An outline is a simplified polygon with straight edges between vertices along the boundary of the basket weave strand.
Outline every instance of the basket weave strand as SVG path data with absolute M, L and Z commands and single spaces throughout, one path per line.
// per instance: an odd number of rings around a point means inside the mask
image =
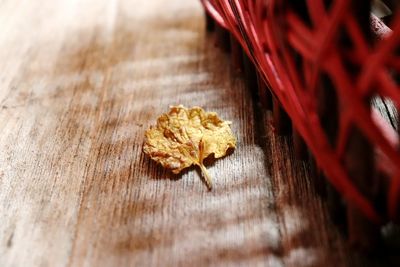
M 376 96 L 391 100 L 398 111 L 400 106 L 400 91 L 396 78 L 400 73 L 400 12 L 394 15 L 389 29 L 375 16 L 371 14 L 372 29 L 377 35 L 371 39 L 366 33 L 365 26 L 358 18 L 353 4 L 358 1 L 340 0 L 332 1 L 328 9 L 323 0 L 312 0 L 304 1 L 307 14 L 303 17 L 288 1 L 260 0 L 201 0 L 210 16 L 235 37 L 254 64 L 271 91 L 281 104 L 292 120 L 294 126 L 303 138 L 329 181 L 342 195 L 350 205 L 356 206 L 372 221 L 379 223 L 398 218 L 400 187 L 400 172 L 399 133 L 371 105 L 369 100 Z M 366 139 L 373 149 L 376 168 L 387 180 L 388 186 L 386 211 L 377 210 L 374 201 L 362 191 L 352 178 L 345 163 L 346 151 L 351 135 L 355 129 Z M 320 86 L 322 77 L 327 77 L 333 85 L 337 97 L 338 113 L 338 129 L 333 142 L 322 124 L 318 108 L 319 94 L 324 88 Z M 343 42 L 343 32 L 345 32 L 347 46 Z

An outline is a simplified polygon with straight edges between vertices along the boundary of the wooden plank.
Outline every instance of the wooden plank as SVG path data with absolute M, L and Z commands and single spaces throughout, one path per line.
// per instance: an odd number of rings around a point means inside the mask
M 311 188 L 307 168 L 295 161 L 287 141 L 276 136 L 270 125 L 270 115 L 260 113 L 242 79 L 229 66 L 229 57 L 214 47 L 213 36 L 205 33 L 203 13 L 198 1 L 123 0 L 16 1 L 6 0 L 0 2 L 0 108 L 0 266 L 201 266 L 205 265 L 284 266 L 341 266 L 358 264 L 347 248 L 343 238 L 328 221 L 324 204 Z M 218 112 L 222 118 L 233 121 L 233 129 L 238 139 L 236 152 L 208 167 L 214 178 L 214 189 L 210 193 L 200 179 L 200 173 L 193 169 L 175 177 L 159 167 L 142 153 L 144 131 L 172 104 L 196 105 Z

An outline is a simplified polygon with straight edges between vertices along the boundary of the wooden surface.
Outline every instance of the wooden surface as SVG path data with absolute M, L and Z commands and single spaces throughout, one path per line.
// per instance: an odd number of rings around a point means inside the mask
M 290 142 L 274 134 L 269 113 L 262 113 L 243 83 L 242 77 L 231 70 L 228 56 L 214 47 L 214 36 L 205 33 L 203 13 L 198 1 L 127 0 L 3 1 L 0 7 L 0 266 L 273 266 L 357 266 L 362 263 L 349 252 L 343 237 L 327 218 L 325 205 L 315 193 L 308 177 L 307 165 L 293 159 Z M 194 169 L 176 177 L 158 166 L 142 153 L 144 131 L 172 104 L 196 105 L 218 112 L 224 119 L 233 121 L 233 129 L 239 143 L 234 153 L 210 166 L 209 171 L 214 180 L 214 188 L 210 193 Z

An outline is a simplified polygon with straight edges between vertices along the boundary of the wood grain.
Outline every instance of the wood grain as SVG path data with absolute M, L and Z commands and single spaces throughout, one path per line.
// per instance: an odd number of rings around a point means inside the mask
M 205 33 L 203 13 L 198 1 L 122 0 L 15 1 L 3 0 L 0 4 L 0 121 L 0 266 L 324 266 L 341 266 L 361 264 L 348 250 L 343 238 L 326 218 L 326 208 L 311 186 L 306 165 L 293 159 L 290 142 L 277 136 L 270 126 L 271 116 L 260 112 L 242 78 L 229 66 L 229 56 L 214 47 L 214 36 Z M 233 121 L 233 128 L 238 140 L 238 147 L 234 153 L 210 166 L 209 170 L 214 180 L 214 189 L 209 193 L 194 168 L 176 177 L 159 167 L 142 153 L 144 131 L 172 104 L 196 105 L 218 112 L 224 119 Z

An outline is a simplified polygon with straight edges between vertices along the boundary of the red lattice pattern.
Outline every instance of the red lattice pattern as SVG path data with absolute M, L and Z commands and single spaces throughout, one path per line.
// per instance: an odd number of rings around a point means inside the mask
M 392 126 L 370 105 L 368 100 L 377 95 L 391 99 L 398 111 L 400 106 L 400 93 L 396 77 L 400 72 L 400 14 L 395 15 L 390 25 L 391 31 L 375 17 L 371 17 L 375 30 L 384 35 L 372 41 L 365 33 L 363 26 L 354 14 L 354 1 L 346 0 L 332 1 L 328 9 L 322 0 L 312 0 L 304 1 L 307 12 L 308 22 L 291 5 L 291 1 L 257 0 L 202 0 L 203 5 L 216 22 L 233 34 L 265 80 L 273 94 L 279 101 L 292 120 L 294 126 L 301 135 L 316 159 L 318 165 L 323 171 L 332 185 L 337 189 L 348 202 L 357 207 L 372 221 L 379 223 L 396 218 L 399 209 L 400 177 L 400 158 L 398 142 L 399 136 Z M 351 178 L 344 162 L 345 153 L 350 134 L 355 127 L 374 148 L 376 167 L 389 185 L 387 195 L 387 211 L 383 212 L 375 207 L 375 203 L 362 193 Z M 338 119 L 338 127 L 333 144 L 329 139 L 318 114 L 318 90 L 323 90 L 319 85 L 322 74 L 328 77 L 333 85 L 339 106 Z M 343 43 L 343 30 L 347 39 Z

